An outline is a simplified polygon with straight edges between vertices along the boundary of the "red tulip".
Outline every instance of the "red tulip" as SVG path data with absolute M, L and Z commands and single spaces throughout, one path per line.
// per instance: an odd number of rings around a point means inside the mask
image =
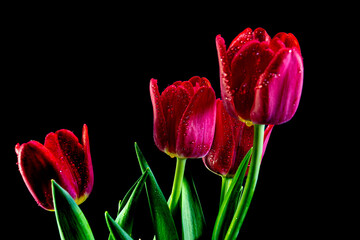
M 207 79 L 198 77 L 193 77 L 188 81 L 178 81 L 169 86 L 160 94 L 158 89 L 157 80 L 151 78 L 150 85 L 150 93 L 153 107 L 154 119 L 154 126 L 153 130 L 155 143 L 159 149 L 172 157 L 185 158 L 200 158 L 206 155 L 210 148 L 213 139 L 215 128 L 215 93 Z
M 227 111 L 233 116 L 242 120 L 250 125 L 253 123 L 258 124 L 281 124 L 290 120 L 295 113 L 298 107 L 301 95 L 303 82 L 303 63 L 299 43 L 293 34 L 278 33 L 272 40 L 263 28 L 257 28 L 254 32 L 249 28 L 240 33 L 233 41 L 227 50 L 224 39 L 219 35 L 216 38 L 216 42 L 219 60 L 222 97 Z
M 46 136 L 44 145 L 36 141 L 31 141 L 21 145 L 18 143 L 15 148 L 18 158 L 18 164 L 20 172 L 27 187 L 39 206 L 47 210 L 54 210 L 52 197 L 51 184 L 51 179 L 53 179 L 68 192 L 74 199 L 77 204 L 84 202 L 92 190 L 94 181 L 93 168 L 90 154 L 90 150 L 87 125 L 83 125 L 82 144 L 80 144 L 78 139 L 71 131 L 63 129 L 54 133 L 50 133 Z
M 222 100 L 218 99 L 217 102 L 216 125 L 215 130 L 215 135 L 213 143 L 209 152 L 203 159 L 205 166 L 210 170 L 215 173 L 225 177 L 233 177 L 235 174 L 242 160 L 253 145 L 254 127 L 252 126 L 249 127 L 244 123 L 230 116 L 228 112 L 225 109 Z M 266 129 L 264 135 L 263 155 L 264 155 L 266 147 L 274 125 L 269 125 Z

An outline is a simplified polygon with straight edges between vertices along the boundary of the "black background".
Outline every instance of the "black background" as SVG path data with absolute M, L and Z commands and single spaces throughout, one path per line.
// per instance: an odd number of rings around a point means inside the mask
M 94 191 L 81 207 L 88 220 L 96 239 L 106 239 L 108 232 L 103 216 L 106 210 L 115 218 L 118 202 L 141 174 L 133 147 L 135 140 L 139 144 L 151 167 L 166 198 L 170 195 L 175 165 L 175 161 L 157 149 L 153 142 L 152 129 L 152 108 L 148 88 L 151 77 L 158 79 L 160 91 L 176 80 L 186 80 L 196 75 L 208 78 L 214 87 L 217 97 L 220 97 L 218 63 L 215 42 L 216 35 L 221 34 L 228 45 L 244 28 L 264 27 L 271 37 L 280 32 L 292 32 L 299 40 L 304 60 L 305 72 L 303 94 L 298 111 L 291 121 L 274 128 L 262 165 L 255 195 L 240 234 L 241 239 L 257 239 L 265 234 L 278 239 L 292 239 L 296 236 L 305 237 L 324 234 L 333 213 L 328 207 L 329 195 L 336 191 L 322 174 L 325 170 L 322 163 L 334 160 L 322 158 L 312 151 L 321 147 L 314 121 L 326 111 L 318 107 L 324 103 L 316 97 L 323 85 L 314 72 L 318 65 L 319 51 L 314 51 L 319 44 L 314 39 L 314 32 L 321 36 L 322 19 L 311 22 L 312 12 L 297 11 L 273 12 L 264 22 L 259 16 L 265 17 L 258 8 L 245 9 L 240 6 L 215 6 L 215 11 L 207 11 L 207 5 L 202 8 L 154 5 L 148 6 L 101 6 L 88 4 L 83 6 L 31 6 L 16 6 L 6 18 L 3 37 L 6 41 L 3 58 L 4 76 L 1 89 L 2 126 L 3 130 L 1 147 L 4 179 L 2 183 L 2 214 L 7 220 L 2 230 L 12 235 L 14 239 L 59 239 L 54 214 L 38 207 L 23 182 L 16 163 L 15 144 L 35 140 L 43 142 L 46 134 L 63 128 L 71 130 L 80 138 L 83 123 L 88 124 L 95 179 Z M 187 162 L 187 169 L 193 172 L 210 233 L 217 213 L 221 179 L 207 170 L 201 160 L 192 159 Z M 134 230 L 141 239 L 152 239 L 151 226 L 145 194 L 138 211 L 139 218 Z

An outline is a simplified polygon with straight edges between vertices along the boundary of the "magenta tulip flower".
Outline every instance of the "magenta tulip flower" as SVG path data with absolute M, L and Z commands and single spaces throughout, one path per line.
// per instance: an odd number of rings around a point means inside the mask
M 295 113 L 298 107 L 301 95 L 303 83 L 303 63 L 299 43 L 293 34 L 279 33 L 272 39 L 263 28 L 257 28 L 254 32 L 249 28 L 247 28 L 235 38 L 227 49 L 223 38 L 219 34 L 216 38 L 216 43 L 219 59 L 221 86 L 221 92 L 226 110 L 233 116 L 240 119 L 249 125 L 254 124 L 281 124 L 290 120 Z
M 82 134 L 82 144 L 80 144 L 78 139 L 71 131 L 63 129 L 59 130 L 54 133 L 50 133 L 46 136 L 44 145 L 36 141 L 30 141 L 21 145 L 17 144 L 15 148 L 18 158 L 18 164 L 20 172 L 25 183 L 30 192 L 39 206 L 47 210 L 54 210 L 52 197 L 51 182 L 52 178 L 71 195 L 77 204 L 84 202 L 92 191 L 94 180 L 93 170 L 90 152 L 88 129 L 84 124 Z
M 254 130 L 253 126 L 248 127 L 246 124 L 237 119 L 231 117 L 224 107 L 222 100 L 218 99 L 217 102 L 216 124 L 214 141 L 208 154 L 203 159 L 205 166 L 211 171 L 224 177 L 233 177 L 235 174 L 242 160 L 253 145 Z M 263 156 L 274 125 L 269 125 L 265 130 L 264 135 Z
M 216 99 L 214 90 L 213 90 L 209 81 L 205 78 L 201 78 L 196 76 L 187 81 L 178 81 L 169 86 L 160 94 L 158 89 L 157 80 L 151 78 L 150 85 L 150 92 L 154 116 L 154 126 L 153 130 L 155 143 L 158 148 L 172 157 L 185 158 L 201 158 L 207 154 L 212 144 L 215 128 L 215 113 L 216 109 L 215 104 Z

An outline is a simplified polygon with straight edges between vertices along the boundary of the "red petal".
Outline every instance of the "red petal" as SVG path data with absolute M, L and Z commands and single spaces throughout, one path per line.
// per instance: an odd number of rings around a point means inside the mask
M 253 35 L 254 35 L 254 39 L 259 41 L 260 42 L 264 42 L 264 41 L 269 43 L 271 39 L 271 38 L 263 28 L 257 28 L 256 30 L 255 28 Z
M 279 51 L 280 49 L 285 48 L 285 44 L 278 38 L 273 38 L 270 43 L 270 47 L 275 53 Z
M 176 153 L 176 148 L 177 130 L 182 116 L 184 112 L 190 101 L 190 95 L 188 91 L 181 87 L 177 87 L 173 85 L 171 85 L 164 90 L 160 97 L 163 111 L 166 124 L 166 129 L 168 137 L 168 147 L 167 152 L 172 154 Z
M 297 48 L 299 52 L 301 52 L 299 43 L 295 36 L 291 33 L 288 34 L 283 32 L 280 32 L 274 36 L 274 40 L 276 38 L 278 38 L 284 43 L 286 48 Z
M 151 78 L 150 83 L 150 93 L 153 109 L 153 133 L 154 141 L 157 147 L 162 151 L 164 151 L 168 146 L 168 137 L 166 129 L 166 124 L 164 115 L 160 99 L 160 94 L 158 89 L 157 80 Z
M 251 28 L 247 28 L 236 37 L 231 43 L 228 50 L 227 49 L 227 54 L 229 62 L 231 62 L 236 53 L 238 52 L 243 45 L 250 41 L 254 40 L 254 37 L 253 32 Z
M 177 134 L 176 153 L 179 157 L 188 158 L 200 158 L 206 155 L 210 148 L 213 140 L 215 128 L 215 118 L 216 114 L 215 93 L 211 87 L 201 87 L 195 94 L 188 105 L 181 119 Z
M 274 126 L 275 125 L 268 125 L 265 130 L 264 133 L 263 147 L 262 154 L 262 159 L 264 155 L 267 147 L 268 142 L 270 138 L 271 133 Z M 249 169 L 251 161 L 251 159 L 248 165 L 248 168 L 246 172 L 246 176 L 248 173 Z M 253 127 L 251 127 L 252 129 L 252 133 L 253 131 Z M 253 146 L 253 143 L 251 143 L 251 146 Z
M 235 136 L 233 126 L 237 121 L 240 125 L 240 122 L 230 116 L 225 109 L 221 100 L 217 98 L 216 107 L 216 121 L 214 139 L 209 153 L 202 159 L 206 167 L 213 172 L 220 175 L 225 176 L 227 175 L 234 164 L 235 156 L 234 158 L 235 150 Z
M 93 168 L 91 156 L 90 151 L 90 146 L 88 132 L 88 128 L 86 124 L 83 125 L 82 138 L 82 142 L 83 146 L 84 156 L 83 168 L 87 169 L 88 173 L 82 180 L 83 184 L 81 189 L 80 190 L 80 196 L 85 196 L 77 203 L 79 204 L 83 202 L 91 192 L 93 188 L 94 180 Z
M 230 62 L 228 61 L 228 57 L 226 51 L 226 47 L 224 39 L 219 35 L 216 38 L 216 44 L 218 56 L 219 66 L 220 75 L 220 79 L 221 95 L 225 109 L 235 118 L 237 118 L 237 114 L 234 106 L 232 93 L 230 89 L 231 81 L 231 75 Z
M 232 80 L 229 90 L 233 92 L 234 99 L 234 103 L 237 113 L 242 119 L 246 120 L 250 120 L 250 111 L 253 104 L 254 98 L 254 88 L 261 74 L 263 73 L 270 62 L 273 56 L 273 51 L 268 48 L 268 44 L 265 42 L 261 43 L 256 40 L 250 42 L 243 46 L 239 52 L 235 56 L 231 64 Z
M 296 111 L 300 100 L 303 81 L 303 68 L 302 57 L 296 48 L 290 49 L 285 48 L 280 50 L 276 55 L 265 71 L 262 75 L 255 90 L 255 98 L 253 107 L 251 111 L 251 119 L 254 123 L 261 124 L 280 124 L 288 121 L 292 118 Z
M 48 149 L 38 142 L 34 141 L 29 142 L 21 145 L 22 146 L 17 145 L 18 163 L 19 169 L 25 183 L 37 203 L 43 208 L 47 210 L 53 210 L 53 206 L 51 186 L 51 179 L 53 179 L 65 189 L 66 189 L 73 198 L 77 197 L 75 187 L 71 179 L 71 173 L 68 168 L 62 166 Z
M 189 81 L 185 81 L 181 83 L 182 84 L 177 87 L 180 87 L 187 91 L 191 97 L 194 95 L 194 89 L 193 84 Z
M 268 125 L 265 130 L 264 133 L 264 139 L 263 146 L 262 157 L 264 156 L 267 146 L 268 142 L 270 138 L 271 133 L 273 129 L 274 125 Z
M 71 131 L 64 129 L 58 131 L 55 133 L 51 133 L 46 136 L 45 143 L 45 147 L 49 149 L 62 165 L 66 165 L 71 171 L 72 175 L 72 179 L 77 186 L 77 196 L 75 200 L 82 199 L 80 200 L 84 201 L 90 192 L 86 192 L 92 182 L 93 173 L 92 170 L 92 164 L 85 161 L 85 154 L 83 146 L 79 143 L 78 139 Z M 91 157 L 89 160 L 87 155 L 87 160 L 91 161 Z
M 254 127 L 252 126 L 248 127 L 245 123 L 241 123 L 236 131 L 238 135 L 236 142 L 237 146 L 235 150 L 236 154 L 234 166 L 231 170 L 228 175 L 230 176 L 234 176 L 240 164 L 247 153 L 253 145 Z
M 211 85 L 208 79 L 199 77 L 200 76 L 195 76 L 191 78 L 190 77 L 189 81 L 197 91 L 200 87 L 205 86 L 211 87 Z

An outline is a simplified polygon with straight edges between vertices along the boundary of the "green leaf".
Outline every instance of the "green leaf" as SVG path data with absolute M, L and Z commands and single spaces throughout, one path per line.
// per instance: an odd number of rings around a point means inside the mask
M 212 238 L 213 240 L 218 239 L 222 239 L 226 233 L 229 227 L 233 217 L 242 193 L 243 189 L 243 182 L 252 152 L 252 147 L 246 155 L 242 161 L 233 179 L 228 191 L 225 196 L 224 200 L 221 205 L 219 211 L 215 224 L 213 233 Z
M 146 188 L 150 210 L 152 218 L 153 225 L 157 240 L 174 240 L 179 239 L 173 218 L 168 207 L 167 202 L 156 180 L 154 175 L 141 151 L 135 142 L 135 148 L 141 170 L 144 173 L 148 167 L 149 175 L 146 181 Z
M 138 198 L 142 190 L 144 185 L 145 185 L 145 181 L 148 175 L 148 171 L 146 170 L 127 192 L 122 200 L 119 201 L 118 213 L 119 215 L 122 210 L 128 203 L 130 199 L 135 197 Z M 129 202 L 133 201 L 135 200 L 132 200 Z
M 109 212 L 105 212 L 105 217 L 107 225 L 109 229 L 110 233 L 115 240 L 132 240 L 132 239 L 123 228 L 120 227 L 108 213 Z
M 129 235 L 131 235 L 137 202 L 144 186 L 149 173 L 148 169 L 146 169 L 146 170 L 130 189 L 125 196 L 123 200 L 124 201 L 120 201 L 119 206 L 119 213 L 115 221 L 118 225 L 122 227 Z M 109 239 L 113 239 L 110 234 Z
M 60 236 L 62 240 L 81 240 L 85 239 L 89 240 L 94 239 L 91 229 L 84 215 L 79 207 L 75 202 L 68 192 L 61 187 L 52 179 L 52 191 L 54 204 L 54 208 Z
M 185 240 L 192 240 L 199 239 L 203 234 L 206 226 L 205 219 L 202 209 L 199 197 L 198 196 L 193 179 L 188 180 L 188 177 L 185 176 L 183 180 L 182 186 L 181 199 L 180 198 L 181 204 L 181 208 L 182 230 L 182 238 Z

